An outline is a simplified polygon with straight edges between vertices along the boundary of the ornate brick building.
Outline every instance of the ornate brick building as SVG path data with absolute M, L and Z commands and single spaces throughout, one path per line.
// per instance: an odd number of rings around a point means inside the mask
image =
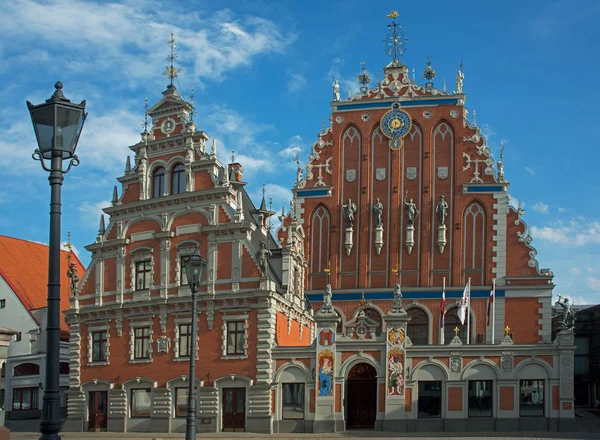
M 495 163 L 475 121 L 467 118 L 462 71 L 458 72 L 454 93 L 434 88 L 435 70 L 428 64 L 424 87 L 417 84 L 399 58 L 399 37 L 392 22 L 393 61 L 385 67 L 382 81 L 370 88 L 366 69 L 360 75 L 361 92 L 342 101 L 335 81 L 330 126 L 317 136 L 304 176 L 299 168 L 291 211 L 283 217 L 276 239 L 268 233 L 265 203 L 256 209 L 244 189 L 242 164 L 221 164 L 208 136 L 190 121 L 191 107 L 171 85 L 157 104 L 148 110 L 153 129 L 144 132 L 121 178 L 122 194 L 115 190 L 107 229 L 102 221 L 96 242 L 87 247 L 93 259 L 80 284 L 69 314 L 71 326 L 71 387 L 67 428 L 119 431 L 182 431 L 185 424 L 188 358 L 192 345 L 198 345 L 198 418 L 201 431 L 242 430 L 260 432 L 325 432 L 357 427 L 391 430 L 469 430 L 562 429 L 573 416 L 573 334 L 566 330 L 551 342 L 552 272 L 539 268 L 521 210 L 511 209 L 501 160 Z M 197 246 L 208 261 L 207 277 L 200 289 L 199 337 L 190 334 L 190 294 L 180 260 Z M 461 325 L 459 303 L 466 284 L 470 285 L 470 306 L 465 325 Z M 488 322 L 487 309 L 495 279 L 495 319 Z M 314 307 L 305 308 L 305 294 Z

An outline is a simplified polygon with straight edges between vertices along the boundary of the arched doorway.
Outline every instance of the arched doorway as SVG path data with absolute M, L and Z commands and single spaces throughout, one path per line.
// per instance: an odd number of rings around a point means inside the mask
M 345 404 L 346 410 L 346 425 L 347 429 L 353 429 L 362 428 L 373 429 L 375 424 L 376 414 L 377 390 L 377 374 L 374 367 L 366 363 L 359 363 L 352 368 L 348 374 L 346 382 Z

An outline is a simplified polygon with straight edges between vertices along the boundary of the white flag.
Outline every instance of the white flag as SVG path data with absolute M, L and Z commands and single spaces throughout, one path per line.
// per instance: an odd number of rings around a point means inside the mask
M 466 317 L 467 310 L 470 293 L 470 285 L 468 282 L 463 292 L 463 296 L 462 296 L 459 308 L 457 313 L 462 325 L 464 325 Z

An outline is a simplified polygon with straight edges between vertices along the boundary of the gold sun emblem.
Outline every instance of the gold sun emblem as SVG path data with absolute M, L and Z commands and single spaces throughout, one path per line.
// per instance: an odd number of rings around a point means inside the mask
M 403 121 L 402 121 L 399 119 L 395 119 L 391 121 L 391 125 L 393 129 L 397 129 L 403 126 Z

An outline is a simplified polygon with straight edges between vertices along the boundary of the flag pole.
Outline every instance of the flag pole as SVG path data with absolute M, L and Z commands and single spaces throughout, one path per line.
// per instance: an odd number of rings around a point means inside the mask
M 496 279 L 494 278 L 493 277 L 492 282 L 493 297 L 492 312 L 492 344 L 495 344 L 495 320 L 496 300 L 495 296 L 496 294 L 496 290 L 495 292 L 496 286 Z
M 444 323 L 444 311 L 442 308 L 441 312 L 440 329 L 441 333 L 440 338 L 441 344 L 444 345 L 445 344 Z M 445 277 L 443 277 L 443 281 L 442 300 L 442 305 L 444 309 L 445 307 Z
M 471 290 L 470 292 L 471 286 L 471 278 L 469 278 L 468 281 L 468 288 L 467 309 L 467 345 L 471 344 L 470 343 L 470 304 Z

